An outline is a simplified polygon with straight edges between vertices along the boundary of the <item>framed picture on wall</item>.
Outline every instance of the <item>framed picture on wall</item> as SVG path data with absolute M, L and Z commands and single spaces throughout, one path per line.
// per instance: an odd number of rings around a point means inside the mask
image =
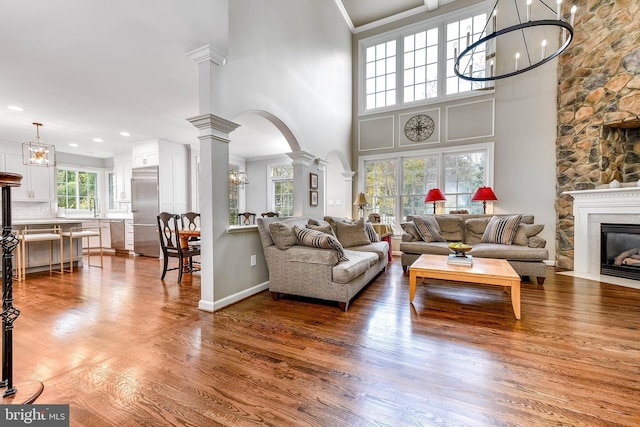
M 314 173 L 310 173 L 310 189 L 318 189 L 318 175 Z
M 317 206 L 318 206 L 318 191 L 310 191 L 310 206 L 314 207 Z

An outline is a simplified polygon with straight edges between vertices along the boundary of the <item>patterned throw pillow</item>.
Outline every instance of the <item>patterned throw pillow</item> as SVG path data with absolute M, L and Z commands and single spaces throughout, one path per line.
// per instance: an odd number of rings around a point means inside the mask
M 441 233 L 440 228 L 438 223 L 434 217 L 415 217 L 413 221 L 414 221 L 417 230 L 423 241 L 428 242 L 445 241 L 445 240 Z
M 375 230 L 371 222 L 365 222 L 365 230 L 368 236 L 371 243 L 378 242 L 380 241 L 380 237 Z
M 337 239 L 331 235 L 315 230 L 307 228 L 301 228 L 297 226 L 294 226 L 294 231 L 300 244 L 306 246 L 327 249 L 332 249 L 337 251 L 338 259 L 340 261 L 348 261 L 348 259 L 345 255 L 343 247 Z
M 494 216 L 491 218 L 483 235 L 481 241 L 483 243 L 494 243 L 510 245 L 512 244 L 522 217 L 522 215 L 511 215 L 502 217 Z

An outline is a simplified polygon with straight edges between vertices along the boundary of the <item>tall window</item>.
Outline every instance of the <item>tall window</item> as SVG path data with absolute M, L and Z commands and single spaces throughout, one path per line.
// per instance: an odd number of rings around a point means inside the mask
M 380 214 L 382 221 L 396 226 L 405 221 L 407 215 L 431 213 L 431 205 L 426 207 L 424 200 L 429 188 L 440 188 L 446 197 L 445 211 L 465 209 L 472 213 L 482 213 L 482 204 L 470 201 L 478 187 L 491 184 L 487 173 L 492 163 L 493 144 L 479 144 L 461 149 L 430 150 L 408 155 L 404 153 L 382 158 L 378 156 L 370 160 L 363 158 L 363 165 L 365 172 L 365 194 L 370 204 L 367 208 L 368 213 L 375 212 Z
M 471 203 L 471 199 L 475 193 L 478 187 L 483 186 L 485 182 L 485 172 L 486 154 L 483 150 L 476 152 L 444 154 L 444 188 L 443 192 L 446 198 L 445 207 L 452 209 L 465 209 L 472 213 L 482 213 L 482 207 L 477 203 Z
M 278 165 L 270 167 L 271 195 L 273 210 L 283 216 L 293 216 L 293 194 L 294 190 L 293 181 L 293 166 L 289 164 L 290 165 Z
M 427 100 L 465 92 L 486 87 L 484 82 L 469 82 L 456 76 L 454 70 L 455 58 L 468 46 L 481 38 L 485 29 L 487 13 L 483 7 L 472 7 L 461 13 L 437 17 L 426 21 L 361 40 L 360 61 L 361 72 L 360 87 L 361 109 L 368 111 Z M 466 55 L 459 67 L 461 71 L 479 78 L 489 73 L 488 65 L 494 58 L 488 59 L 484 44 L 477 47 L 472 55 Z
M 454 68 L 455 61 L 458 55 L 470 45 L 480 39 L 486 23 L 486 14 L 482 13 L 477 15 L 447 24 L 447 58 L 446 95 L 464 92 L 483 87 L 483 82 L 471 82 L 459 78 L 455 75 Z M 484 43 L 475 48 L 471 55 L 465 55 L 459 66 L 459 70 L 462 74 L 469 75 L 476 77 L 485 77 L 486 53 Z
M 396 40 L 391 41 L 368 47 L 365 54 L 366 58 L 365 73 L 366 71 L 366 101 L 367 109 L 379 108 L 396 104 Z
M 421 214 L 428 213 L 424 200 L 428 190 L 438 186 L 438 156 L 433 156 L 429 156 L 403 159 L 402 164 L 402 175 L 403 173 L 402 186 L 403 190 L 401 196 L 402 214 L 403 219 L 409 214 Z
M 403 59 L 404 79 L 403 102 L 410 102 L 437 97 L 438 57 L 438 28 L 434 28 L 427 31 L 423 31 L 413 34 L 404 37 L 403 49 L 404 53 Z
M 69 209 L 89 210 L 91 206 L 95 206 L 98 196 L 97 192 L 98 180 L 98 174 L 94 172 L 58 168 L 57 177 L 57 184 L 58 206 Z
M 397 163 L 395 159 L 392 160 L 386 160 L 366 162 L 365 167 L 366 175 L 365 194 L 370 206 L 367 211 L 380 214 L 381 218 L 381 222 L 392 224 L 396 222 L 397 212 L 396 193 L 397 195 L 396 179 Z

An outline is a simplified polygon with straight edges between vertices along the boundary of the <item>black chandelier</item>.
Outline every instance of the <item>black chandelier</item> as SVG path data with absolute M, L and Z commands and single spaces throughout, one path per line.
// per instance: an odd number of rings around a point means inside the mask
M 575 5 L 570 8 L 569 23 L 562 14 L 562 0 L 557 0 L 556 9 L 553 9 L 542 0 L 537 0 L 537 6 L 533 8 L 533 0 L 513 0 L 513 9 L 509 10 L 501 7 L 501 16 L 511 13 L 517 23 L 498 30 L 498 5 L 501 0 L 497 0 L 477 41 L 472 41 L 470 32 L 467 33 L 466 46 L 459 54 L 454 49 L 454 72 L 459 78 L 473 82 L 493 81 L 517 75 L 533 69 L 552 60 L 567 48 L 573 39 L 573 22 L 577 8 Z M 505 40 L 505 46 L 501 46 L 501 51 L 513 49 L 513 63 L 507 60 L 498 66 L 496 55 L 497 40 Z M 521 11 L 517 1 L 526 5 L 526 20 L 522 19 Z M 542 19 L 532 19 L 534 15 Z

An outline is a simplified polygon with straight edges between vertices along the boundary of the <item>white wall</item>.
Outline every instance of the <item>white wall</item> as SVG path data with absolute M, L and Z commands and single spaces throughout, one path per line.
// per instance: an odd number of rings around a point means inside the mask
M 291 129 L 302 150 L 323 158 L 333 149 L 338 149 L 346 153 L 350 153 L 351 111 L 351 34 L 334 2 L 311 0 L 271 0 L 267 2 L 247 0 L 235 0 L 230 3 L 230 36 L 229 61 L 222 69 L 224 83 L 222 97 L 226 116 L 232 118 L 250 110 L 263 110 L 279 118 Z
M 556 219 L 555 207 L 556 183 L 555 150 L 557 111 L 556 107 L 557 69 L 557 59 L 529 72 L 496 82 L 496 132 L 494 189 L 499 200 L 494 206 L 494 213 L 527 213 L 535 215 L 535 223 L 546 224 L 540 236 L 546 239 L 549 252 L 549 260 L 555 260 L 555 241 Z

